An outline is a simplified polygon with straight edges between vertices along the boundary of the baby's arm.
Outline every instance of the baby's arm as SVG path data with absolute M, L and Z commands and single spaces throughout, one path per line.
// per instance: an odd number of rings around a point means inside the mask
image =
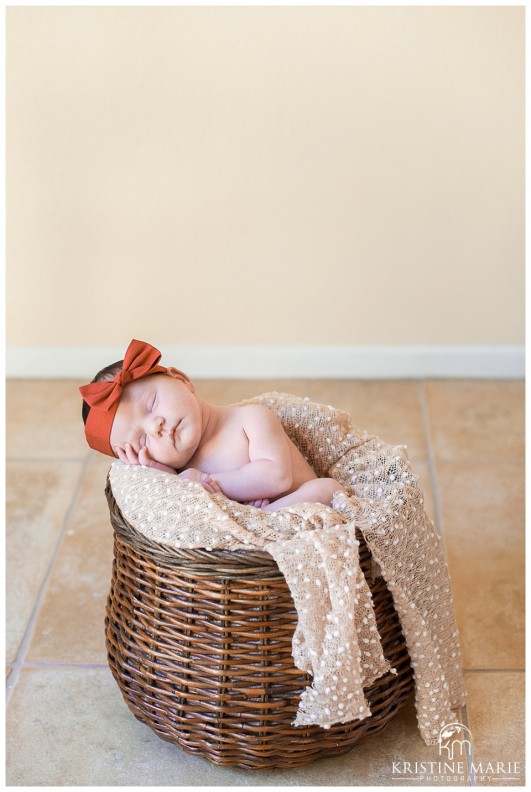
M 292 457 L 288 438 L 278 418 L 263 405 L 249 405 L 242 408 L 242 427 L 248 439 L 249 445 L 249 462 L 238 469 L 212 473 L 212 478 L 218 482 L 224 494 L 230 499 L 242 502 L 275 498 L 289 490 L 293 482 Z

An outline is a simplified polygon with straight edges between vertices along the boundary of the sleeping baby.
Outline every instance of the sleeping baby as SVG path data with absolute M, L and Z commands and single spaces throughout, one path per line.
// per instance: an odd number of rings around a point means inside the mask
M 218 406 L 201 399 L 189 377 L 177 368 L 158 365 L 162 354 L 148 343 L 132 340 L 123 360 L 101 370 L 90 384 L 81 387 L 86 438 L 90 447 L 103 453 L 118 458 L 127 464 L 154 467 L 199 483 L 211 494 L 220 493 L 233 500 L 270 511 L 301 502 L 315 502 L 330 505 L 335 492 L 344 488 L 333 478 L 318 478 L 310 465 L 285 432 L 280 421 L 267 407 L 258 404 Z

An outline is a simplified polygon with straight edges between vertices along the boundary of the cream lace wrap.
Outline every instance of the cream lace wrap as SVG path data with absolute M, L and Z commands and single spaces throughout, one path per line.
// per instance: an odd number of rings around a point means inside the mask
M 201 485 L 152 469 L 115 462 L 111 467 L 110 480 L 114 497 L 125 518 L 144 535 L 176 548 L 263 549 L 272 555 L 286 579 L 299 617 L 292 643 L 295 666 L 313 674 L 312 684 L 303 691 L 294 725 L 317 724 L 324 727 L 370 716 L 370 710 L 362 689 L 392 668 L 383 656 L 370 592 L 359 563 L 356 527 L 360 530 L 392 594 L 405 637 L 415 676 L 417 717 L 421 735 L 427 744 L 436 744 L 441 727 L 456 719 L 451 711 L 464 703 L 466 696 L 461 667 L 450 580 L 440 538 L 425 511 L 417 477 L 411 470 L 405 446 L 390 446 L 353 428 L 348 413 L 287 394 L 272 392 L 244 402 L 264 404 L 278 416 L 285 429 L 319 476 L 335 477 L 349 494 L 336 493 L 332 508 L 312 503 L 299 504 L 271 513 L 231 501 L 222 495 L 210 496 Z

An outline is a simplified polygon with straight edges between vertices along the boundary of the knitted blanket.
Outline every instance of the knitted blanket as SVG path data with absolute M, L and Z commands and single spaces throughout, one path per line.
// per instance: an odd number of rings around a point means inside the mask
M 437 744 L 440 728 L 456 719 L 451 711 L 466 702 L 449 574 L 440 538 L 425 511 L 417 477 L 411 470 L 405 446 L 391 446 L 352 427 L 348 413 L 290 395 L 273 392 L 240 403 L 262 403 L 277 415 L 289 435 L 319 476 L 335 477 L 348 493 L 336 493 L 331 508 L 310 502 L 287 507 L 272 513 L 237 503 L 220 494 L 210 496 L 201 485 L 151 468 L 114 463 L 109 474 L 113 495 L 124 517 L 139 531 L 161 543 L 180 548 L 262 549 L 272 555 L 288 583 L 299 618 L 293 639 L 293 656 L 296 666 L 312 675 L 312 683 L 302 692 L 295 726 L 317 724 L 323 727 L 367 717 L 372 714 L 362 689 L 392 668 L 383 655 L 370 591 L 360 567 L 355 529 L 359 528 L 392 595 L 408 648 L 415 677 L 415 701 L 420 732 L 426 744 Z

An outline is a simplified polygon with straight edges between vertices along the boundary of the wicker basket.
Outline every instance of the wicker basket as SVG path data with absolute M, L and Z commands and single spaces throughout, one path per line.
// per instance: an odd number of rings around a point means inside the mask
M 329 728 L 292 726 L 302 691 L 312 679 L 293 665 L 292 642 L 297 616 L 288 587 L 273 558 L 264 552 L 176 550 L 148 540 L 124 519 L 107 484 L 106 493 L 115 534 L 113 575 L 106 616 L 106 636 L 109 666 L 132 713 L 161 737 L 216 764 L 253 768 L 292 768 L 320 758 L 338 756 L 379 733 L 409 698 L 413 688 L 412 671 L 400 624 L 383 577 L 371 581 L 371 557 L 360 533 L 361 564 L 370 586 L 384 654 L 398 673 L 385 675 L 364 690 L 373 716 Z

